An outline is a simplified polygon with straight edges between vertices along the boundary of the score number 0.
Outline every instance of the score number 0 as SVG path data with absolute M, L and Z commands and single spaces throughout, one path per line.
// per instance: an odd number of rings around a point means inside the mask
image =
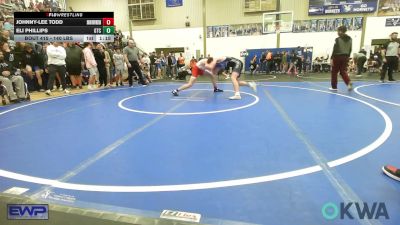
M 102 20 L 103 24 L 101 25 L 106 26 L 114 26 L 114 19 L 112 18 L 103 18 L 103 22 Z

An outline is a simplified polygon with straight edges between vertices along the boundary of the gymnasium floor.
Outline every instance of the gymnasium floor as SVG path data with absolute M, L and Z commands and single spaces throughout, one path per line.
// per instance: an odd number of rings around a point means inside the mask
M 156 217 L 165 209 L 201 213 L 202 223 L 217 224 L 233 224 L 233 220 L 241 224 L 389 224 L 398 225 L 400 221 L 400 184 L 382 174 L 381 167 L 386 164 L 400 165 L 399 155 L 400 117 L 400 83 L 381 84 L 374 81 L 355 81 L 355 90 L 349 94 L 341 81 L 338 94 L 327 91 L 330 85 L 324 76 L 319 75 L 287 79 L 281 83 L 279 79 L 265 78 L 258 82 L 258 90 L 256 94 L 246 87 L 242 87 L 242 101 L 228 101 L 228 97 L 232 95 L 232 86 L 228 83 L 219 83 L 226 92 L 214 94 L 209 83 L 198 83 L 190 90 L 182 92 L 179 97 L 172 97 L 170 91 L 182 83 L 157 82 L 147 87 L 119 88 L 81 93 L 35 101 L 19 105 L 0 107 L 0 192 L 15 187 L 30 189 L 22 194 L 37 199 L 66 205 L 123 211 L 131 210 L 144 216 Z M 384 202 L 390 219 L 381 218 L 377 220 L 343 219 L 327 220 L 322 216 L 321 209 L 328 201 L 338 205 L 342 202 Z

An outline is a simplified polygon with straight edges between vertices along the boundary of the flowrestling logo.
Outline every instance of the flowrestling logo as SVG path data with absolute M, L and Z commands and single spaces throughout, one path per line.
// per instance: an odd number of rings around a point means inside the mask
M 345 203 L 343 202 L 338 205 L 329 201 L 328 203 L 324 204 L 321 210 L 323 216 L 326 220 L 330 220 L 341 219 L 341 220 L 348 219 L 352 220 L 357 219 L 384 219 L 388 220 L 390 219 L 385 203 L 381 202 L 375 202 L 371 204 L 364 202 L 361 203 L 357 202 L 353 202 Z
M 8 204 L 7 207 L 7 211 L 8 219 L 11 220 L 48 220 L 49 216 L 49 208 L 47 204 Z

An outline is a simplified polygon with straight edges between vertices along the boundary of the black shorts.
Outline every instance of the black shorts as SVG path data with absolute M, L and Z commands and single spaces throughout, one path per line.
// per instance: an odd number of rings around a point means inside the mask
M 81 73 L 81 65 L 73 65 L 67 64 L 66 67 L 67 71 L 69 75 L 80 75 Z
M 239 74 L 239 78 L 243 69 L 243 64 L 240 60 L 235 58 L 227 57 L 227 69 L 232 68 L 232 72 L 236 72 Z

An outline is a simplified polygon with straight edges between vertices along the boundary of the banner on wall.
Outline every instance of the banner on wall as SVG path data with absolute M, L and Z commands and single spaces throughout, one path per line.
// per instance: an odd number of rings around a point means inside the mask
M 317 32 L 323 32 L 325 31 L 326 23 L 326 19 L 321 19 L 317 21 Z
M 400 26 L 400 18 L 388 18 L 387 17 L 385 26 L 388 27 L 396 26 Z
M 311 32 L 317 32 L 318 28 L 318 21 L 316 20 L 311 20 L 311 29 L 310 27 Z
M 400 16 L 400 0 L 381 0 L 379 1 L 378 16 Z
M 354 21 L 353 26 L 354 30 L 358 30 L 357 31 L 362 29 L 363 23 L 363 18 L 361 17 L 357 17 L 353 19 L 355 20 Z
M 337 18 L 336 20 L 335 18 L 334 30 L 336 31 L 338 27 L 342 26 L 343 24 L 343 18 Z
M 335 26 L 334 28 L 335 20 L 336 19 L 327 19 L 326 24 L 326 31 L 329 32 L 335 31 Z
M 176 7 L 183 6 L 183 0 L 166 0 L 166 7 Z
M 310 32 L 332 32 L 336 31 L 338 27 L 343 25 L 346 26 L 349 31 L 359 31 L 362 29 L 363 19 L 362 17 L 357 17 L 353 18 L 346 18 L 328 19 L 310 20 L 298 21 L 294 21 L 293 26 L 293 33 Z
M 207 38 L 214 38 L 227 37 L 248 36 L 253 36 L 262 35 L 262 23 L 254 23 L 250 24 L 240 24 L 230 25 L 208 26 L 207 29 Z
M 309 15 L 318 15 L 339 14 L 343 14 L 364 13 L 371 13 L 377 11 L 377 4 L 378 0 L 309 0 Z

